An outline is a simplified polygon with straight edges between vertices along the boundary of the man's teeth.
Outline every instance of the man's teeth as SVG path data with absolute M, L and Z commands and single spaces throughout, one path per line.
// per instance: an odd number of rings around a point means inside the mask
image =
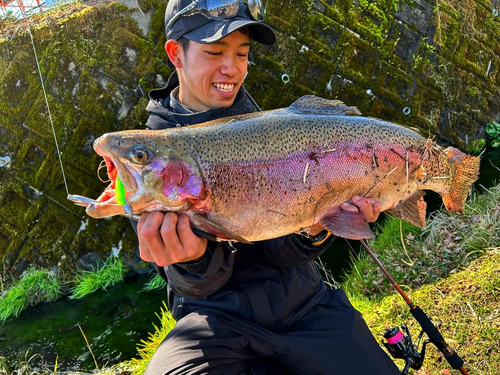
M 218 90 L 226 92 L 230 92 L 234 90 L 235 84 L 227 84 L 215 83 L 213 84 Z

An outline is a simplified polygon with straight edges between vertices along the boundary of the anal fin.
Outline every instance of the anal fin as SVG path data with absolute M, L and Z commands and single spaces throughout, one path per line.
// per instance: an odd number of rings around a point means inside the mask
M 320 221 L 326 229 L 336 236 L 356 240 L 371 238 L 375 237 L 362 213 L 341 210 L 323 218 Z
M 216 236 L 216 237 L 228 240 L 233 240 L 244 243 L 249 244 L 253 243 L 249 241 L 233 232 L 217 223 L 212 221 L 204 216 L 200 214 L 195 213 L 193 216 L 197 223 L 201 228 L 203 230 Z
M 426 222 L 425 218 L 426 214 L 426 207 L 427 205 L 423 197 L 426 193 L 422 190 L 417 190 L 410 198 L 391 208 L 390 211 L 394 213 L 397 217 L 409 223 L 418 227 L 423 228 L 426 226 Z

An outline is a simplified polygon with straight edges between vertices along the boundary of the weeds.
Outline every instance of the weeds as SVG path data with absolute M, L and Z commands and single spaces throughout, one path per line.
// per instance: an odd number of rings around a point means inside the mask
M 138 346 L 138 353 L 140 357 L 139 359 L 134 358 L 128 361 L 123 362 L 113 367 L 114 371 L 130 372 L 133 375 L 138 375 L 143 374 L 146 367 L 155 351 L 168 333 L 175 326 L 175 321 L 168 310 L 164 301 L 164 306 L 161 310 L 160 315 L 157 315 L 160 320 L 160 327 L 153 324 L 154 328 L 154 332 L 149 334 L 149 337 L 147 341 L 141 340 L 141 342 Z
M 61 284 L 58 278 L 54 273 L 47 270 L 42 270 L 30 269 L 19 281 L 8 290 L 4 294 L 0 299 L 0 322 L 5 322 L 10 316 L 19 316 L 20 313 L 29 306 L 33 306 L 41 302 L 47 302 L 56 300 L 60 295 Z
M 145 285 L 142 289 L 142 291 L 151 291 L 156 289 L 160 289 L 166 286 L 166 283 L 157 272 Z
M 126 268 L 120 258 L 110 257 L 100 268 L 90 271 L 84 270 L 80 270 L 76 276 L 74 283 L 77 285 L 69 291 L 71 291 L 70 299 L 79 299 L 100 289 L 105 289 L 116 284 L 122 280 L 126 271 Z
M 36 375 L 49 375 L 57 373 L 57 358 L 52 370 L 51 366 L 44 359 L 41 354 L 36 354 L 30 355 L 29 350 L 25 352 L 24 359 L 20 359 L 15 368 L 12 372 L 10 372 L 3 357 L 0 357 L 0 375 Z
M 500 185 L 490 189 L 487 193 L 480 195 L 474 194 L 466 206 L 464 215 L 451 214 L 443 209 L 432 214 L 425 229 L 421 230 L 395 218 L 388 218 L 377 230 L 378 236 L 368 243 L 381 261 L 402 287 L 413 288 L 434 282 L 453 273 L 462 266 L 485 253 L 485 248 L 495 248 L 500 242 Z M 347 275 L 343 286 L 352 293 L 374 297 L 383 295 L 391 291 L 390 284 L 364 251 L 353 260 L 353 268 Z
M 88 4 L 82 4 L 82 2 L 78 0 L 60 0 L 62 1 L 53 2 L 52 8 L 44 8 L 44 12 L 34 13 L 30 13 L 29 17 L 29 21 L 33 27 L 39 28 L 54 24 L 61 19 L 67 18 L 85 8 L 91 6 Z M 18 18 L 12 13 L 4 17 L 0 18 L 0 39 L 10 39 L 15 36 L 24 34 L 27 29 L 26 19 L 24 17 Z M 94 1 L 91 3 L 96 3 L 99 1 Z
M 489 136 L 489 145 L 493 147 L 499 147 L 500 145 L 500 123 L 494 122 L 486 124 L 486 131 Z
M 486 146 L 486 140 L 482 138 L 483 139 L 478 139 L 474 140 L 468 145 L 466 149 L 467 153 L 477 156 L 480 155 Z
M 445 279 L 410 292 L 412 301 L 426 312 L 440 330 L 448 344 L 465 360 L 465 368 L 473 374 L 500 374 L 500 311 L 499 307 L 500 295 L 500 249 L 497 247 L 485 252 L 483 256 L 470 264 L 463 270 L 459 271 Z M 407 324 L 414 337 L 419 332 L 420 328 L 409 312 L 409 308 L 398 294 L 372 300 L 350 292 L 349 298 L 355 307 L 362 312 L 367 323 L 376 338 L 380 338 L 385 329 L 393 325 Z M 416 374 L 442 374 L 445 369 L 452 369 L 434 347 L 430 344 L 423 369 Z M 398 362 L 400 369 L 403 362 Z

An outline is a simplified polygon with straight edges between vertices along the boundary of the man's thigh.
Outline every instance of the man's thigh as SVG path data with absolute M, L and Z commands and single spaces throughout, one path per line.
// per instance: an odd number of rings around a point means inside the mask
M 283 340 L 289 351 L 286 362 L 287 369 L 299 374 L 314 374 L 343 375 L 347 374 L 358 375 L 401 375 L 395 364 L 381 348 L 369 330 L 360 313 L 352 307 L 342 289 L 329 291 L 326 297 L 297 323 L 283 336 Z
M 267 348 L 261 344 L 256 344 L 255 340 L 261 339 L 271 341 L 270 333 L 253 324 L 247 322 L 213 310 L 201 310 L 187 315 L 179 321 L 161 344 L 153 356 L 145 371 L 145 375 L 160 375 L 164 374 L 187 375 L 203 374 L 216 375 L 252 375 L 272 373 L 278 375 L 287 374 L 279 363 L 261 359 L 261 355 L 253 349 L 257 345 L 264 351 L 271 350 L 271 345 Z

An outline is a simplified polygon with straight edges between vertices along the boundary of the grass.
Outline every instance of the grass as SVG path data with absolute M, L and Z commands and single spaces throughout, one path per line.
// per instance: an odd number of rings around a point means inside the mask
M 57 300 L 62 294 L 63 286 L 56 274 L 47 270 L 30 269 L 20 279 L 7 289 L 0 293 L 0 324 L 4 322 L 11 317 L 17 317 L 22 311 L 31 306 L 34 306 L 42 302 L 48 302 Z M 76 275 L 75 279 L 69 283 L 76 285 L 69 291 L 71 292 L 70 299 L 78 299 L 99 289 L 105 289 L 123 280 L 126 268 L 120 258 L 110 257 L 99 269 L 90 271 L 80 270 Z
M 11 373 L 9 370 L 3 357 L 0 357 L 0 375 L 15 375 L 49 375 L 57 373 L 57 358 L 54 366 L 49 365 L 40 354 L 35 354 L 31 355 L 28 350 L 25 354 L 24 358 L 20 360 L 15 369 Z
M 94 270 L 89 271 L 85 270 L 80 270 L 77 274 L 73 283 L 77 284 L 69 291 L 71 292 L 70 299 L 79 299 L 100 289 L 105 289 L 116 284 L 122 280 L 126 271 L 126 268 L 121 259 L 114 257 L 110 257 L 101 266 Z
M 422 230 L 393 217 L 388 218 L 377 229 L 377 238 L 367 242 L 379 259 L 403 288 L 414 288 L 434 282 L 451 274 L 472 260 L 486 253 L 488 249 L 497 247 L 500 243 L 500 185 L 497 185 L 484 194 L 474 194 L 466 205 L 465 215 L 451 214 L 444 210 L 437 211 L 429 218 L 427 227 Z M 353 268 L 346 276 L 343 287 L 355 294 L 376 297 L 386 294 L 391 290 L 390 284 L 366 252 L 362 251 L 358 256 L 353 256 Z
M 440 281 L 409 292 L 411 300 L 426 312 L 440 330 L 447 343 L 464 359 L 466 370 L 475 375 L 489 375 L 500 374 L 500 248 L 496 247 L 463 269 Z M 414 338 L 420 329 L 410 314 L 407 305 L 399 295 L 393 295 L 372 299 L 348 291 L 349 297 L 354 306 L 362 312 L 367 323 L 376 338 L 381 338 L 385 329 L 392 325 L 407 323 Z M 424 367 L 417 373 L 421 375 L 448 373 L 443 371 L 452 369 L 432 345 L 428 345 Z M 398 361 L 399 368 L 403 368 L 403 363 Z
M 13 316 L 17 317 L 25 309 L 29 306 L 33 306 L 41 302 L 47 302 L 56 300 L 61 294 L 61 284 L 58 278 L 54 273 L 47 270 L 42 270 L 30 269 L 17 283 L 3 293 L 0 299 L 0 322 L 4 322 L 9 318 Z
M 149 334 L 148 340 L 141 340 L 141 342 L 138 346 L 139 359 L 134 358 L 128 361 L 123 362 L 113 367 L 111 370 L 124 373 L 131 373 L 131 375 L 138 375 L 143 374 L 146 367 L 150 359 L 167 334 L 175 326 L 175 322 L 164 302 L 164 306 L 161 310 L 160 315 L 157 315 L 160 320 L 160 325 L 158 326 L 154 324 L 154 332 Z
M 156 289 L 160 289 L 166 286 L 166 283 L 157 272 L 155 274 L 145 285 L 142 289 L 141 291 L 151 291 Z
M 433 213 L 426 228 L 422 230 L 409 225 L 395 218 L 388 218 L 378 229 L 378 236 L 368 243 L 398 283 L 409 295 L 413 302 L 424 310 L 438 327 L 448 343 L 465 361 L 465 367 L 470 373 L 482 375 L 500 374 L 500 261 L 500 184 L 481 195 L 475 194 L 467 203 L 464 215 L 450 214 L 443 210 Z M 393 325 L 408 324 L 414 338 L 421 329 L 411 315 L 405 301 L 395 292 L 371 258 L 364 251 L 353 257 L 353 267 L 342 284 L 354 306 L 362 312 L 367 323 L 375 337 L 380 339 L 384 330 Z M 415 373 L 419 375 L 449 374 L 455 373 L 434 347 L 430 344 L 423 368 Z M 403 368 L 403 361 L 397 360 L 399 367 Z

